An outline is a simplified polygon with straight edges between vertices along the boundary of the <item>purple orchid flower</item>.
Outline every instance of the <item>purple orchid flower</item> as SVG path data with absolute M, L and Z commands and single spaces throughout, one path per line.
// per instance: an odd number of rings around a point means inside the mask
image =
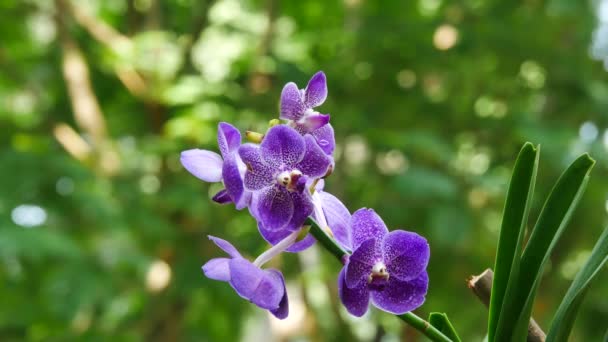
M 262 270 L 241 256 L 235 247 L 227 241 L 210 235 L 209 239 L 230 256 L 230 258 L 215 258 L 208 261 L 202 268 L 205 276 L 211 279 L 227 282 L 231 285 L 238 295 L 263 309 L 269 310 L 276 318 L 283 319 L 287 317 L 289 309 L 287 293 L 283 276 L 280 271 L 273 269 Z
M 380 309 L 395 314 L 401 314 L 414 310 L 424 302 L 428 286 L 428 276 L 426 270 L 430 254 L 429 246 L 425 239 L 417 234 L 401 230 L 396 230 L 389 233 L 387 227 L 379 216 L 371 209 L 363 208 L 354 213 L 350 222 L 353 253 L 339 274 L 338 289 L 341 300 L 350 313 L 359 317 L 367 312 L 370 299 L 373 304 Z
M 305 132 L 311 132 L 325 125 L 329 122 L 330 116 L 325 114 L 320 114 L 312 109 L 323 104 L 327 97 L 327 87 L 325 74 L 320 70 L 310 79 L 305 89 L 299 89 L 295 83 L 291 82 L 287 83 L 282 90 L 280 104 L 280 119 L 291 120 Z
M 322 177 L 327 173 L 331 160 L 318 145 L 311 135 L 302 136 L 291 127 L 284 125 L 278 125 L 270 128 L 259 146 L 252 144 L 244 144 L 237 150 L 247 169 L 244 176 L 244 183 L 245 189 L 253 192 L 250 208 L 252 213 L 265 229 L 272 231 L 284 229 L 293 231 L 300 228 L 305 219 L 312 213 L 313 207 L 309 192 L 305 190 L 307 180 Z
M 324 180 L 320 179 L 316 184 L 314 193 L 311 196 L 313 209 L 312 216 L 315 221 L 324 229 L 331 231 L 332 235 L 340 245 L 347 250 L 351 249 L 349 225 L 351 216 L 348 210 L 340 200 L 330 193 L 323 191 L 324 185 Z M 274 230 L 270 230 L 266 228 L 258 221 L 258 229 L 264 239 L 271 244 L 275 245 L 283 240 L 297 228 Z M 316 241 L 312 235 L 308 234 L 302 239 L 294 243 L 286 249 L 287 252 L 296 253 L 304 250 L 313 245 Z
M 235 127 L 222 121 L 218 126 L 218 135 L 217 139 L 221 155 L 211 151 L 196 149 L 187 150 L 182 152 L 180 158 L 181 163 L 191 174 L 204 181 L 213 183 L 223 181 L 225 189 L 219 191 L 213 198 L 214 201 L 222 204 L 227 203 L 234 202 L 237 209 L 242 209 L 248 206 L 251 198 L 251 194 L 243 188 L 243 178 L 245 171 L 245 166 L 238 155 L 237 151 L 241 143 L 241 134 Z

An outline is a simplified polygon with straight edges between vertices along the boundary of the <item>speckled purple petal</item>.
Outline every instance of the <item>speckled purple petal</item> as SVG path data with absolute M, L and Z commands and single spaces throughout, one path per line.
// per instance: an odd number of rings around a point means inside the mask
M 229 242 L 223 239 L 219 238 L 209 235 L 208 238 L 212 241 L 221 249 L 233 258 L 240 258 L 242 257 L 235 247 Z
M 241 135 L 238 129 L 228 123 L 224 122 L 220 122 L 218 126 L 218 134 L 217 138 L 220 151 L 223 157 L 226 158 L 230 154 L 237 150 L 241 143 Z
M 349 288 L 353 288 L 358 286 L 363 283 L 365 285 L 375 263 L 381 259 L 381 254 L 377 247 L 376 240 L 374 239 L 369 239 L 361 244 L 353 253 L 350 257 L 345 269 L 345 277 L 346 283 Z
M 387 228 L 383 221 L 373 209 L 361 208 L 352 215 L 350 223 L 351 231 L 352 245 L 353 249 L 357 249 L 360 244 L 372 238 L 377 239 L 377 241 L 381 241 L 388 232 Z
M 294 207 L 293 215 L 286 227 L 286 229 L 293 231 L 301 228 L 305 221 L 313 212 L 314 208 L 311 197 L 308 191 L 305 191 L 301 193 L 295 192 L 288 192 L 291 197 Z
M 372 303 L 380 309 L 397 315 L 412 311 L 422 305 L 425 300 L 425 296 L 428 288 L 428 277 L 427 272 L 422 272 L 417 278 L 407 282 L 402 282 L 395 278 L 391 277 L 382 291 L 371 291 Z
M 260 233 L 265 240 L 272 245 L 276 244 L 293 232 L 293 231 L 287 229 L 273 230 L 269 230 L 264 227 L 261 222 L 258 222 L 258 229 Z M 296 242 L 286 249 L 286 252 L 297 253 L 302 251 L 312 246 L 316 241 L 311 234 L 307 234 L 302 240 Z
M 186 170 L 198 178 L 204 181 L 213 183 L 218 182 L 222 179 L 222 167 L 223 161 L 221 156 L 215 152 L 197 149 L 192 149 L 181 152 L 180 161 Z
M 418 277 L 418 275 L 426 269 L 430 255 L 430 249 L 426 239 L 415 233 L 401 230 L 395 230 L 386 235 L 383 242 L 383 258 L 391 277 L 395 277 L 402 281 L 409 281 Z
M 307 134 L 304 138 L 306 145 L 306 152 L 303 159 L 295 167 L 305 175 L 311 178 L 318 178 L 326 175 L 328 168 L 331 163 L 331 160 L 318 145 L 313 137 Z
M 210 260 L 201 267 L 205 276 L 213 280 L 226 281 L 226 282 L 230 280 L 230 276 L 229 261 L 232 259 L 226 258 L 215 258 Z
M 342 246 L 349 250 L 352 250 L 352 246 L 349 223 L 351 218 L 351 216 L 348 210 L 340 200 L 328 192 L 323 191 L 319 191 L 318 194 L 321 198 L 322 208 L 324 214 L 327 222 L 332 231 L 335 238 Z
M 279 304 L 284 296 L 285 294 L 285 288 L 282 277 L 278 276 L 273 272 L 267 270 L 263 270 L 263 276 L 257 288 L 254 290 L 250 299 L 252 303 L 256 304 L 258 307 L 270 310 L 275 310 L 279 308 Z
M 248 190 L 252 191 L 259 190 L 265 187 L 267 187 L 275 183 L 274 174 L 275 170 L 270 167 L 262 161 L 260 148 L 253 144 L 248 143 L 240 146 L 238 150 L 239 155 L 243 162 L 247 167 L 244 178 L 244 187 Z
M 303 124 L 305 127 L 304 131 L 309 132 L 311 132 L 324 126 L 328 124 L 330 120 L 330 115 L 326 114 L 312 114 L 305 117 Z
M 283 289 L 284 289 L 283 293 L 284 293 L 279 303 L 279 307 L 276 309 L 270 311 L 273 315 L 279 319 L 284 319 L 288 316 L 289 308 L 288 297 L 283 276 L 282 273 L 274 269 L 270 269 L 266 271 L 274 274 L 275 278 L 279 278 L 282 284 Z
M 284 87 L 281 94 L 280 103 L 280 118 L 287 120 L 297 120 L 301 118 L 306 110 L 302 96 L 302 95 L 296 84 L 292 82 L 288 82 Z
M 239 168 L 237 160 L 238 156 L 234 153 L 231 153 L 225 158 L 224 163 L 222 168 L 223 180 L 224 185 L 233 202 L 235 203 L 239 203 L 244 192 L 245 191 L 242 177 Z
M 351 289 L 346 286 L 345 277 L 345 269 L 343 268 L 339 274 L 338 283 L 338 290 L 340 299 L 348 312 L 355 316 L 360 317 L 366 313 L 368 309 L 370 294 L 365 283 L 360 286 Z
M 272 166 L 276 170 L 294 166 L 303 159 L 306 149 L 306 145 L 302 136 L 294 129 L 286 125 L 278 125 L 269 129 L 260 146 L 260 152 L 262 160 L 267 164 Z
M 259 196 L 256 196 L 256 201 L 251 204 L 257 206 L 256 210 L 260 220 L 265 227 L 269 230 L 278 230 L 284 228 L 290 221 L 294 213 L 294 205 L 293 200 L 289 192 L 285 188 L 278 186 L 270 186 L 259 191 Z
M 332 126 L 329 123 L 315 130 L 310 133 L 315 139 L 317 143 L 326 154 L 331 155 L 333 154 L 336 145 L 335 141 L 334 130 Z
M 221 190 L 213 196 L 212 200 L 217 203 L 221 204 L 225 204 L 232 203 L 232 199 L 227 190 L 225 189 L 223 189 Z
M 254 294 L 254 292 L 258 287 L 264 277 L 264 272 L 250 262 L 243 258 L 234 258 L 229 261 L 230 273 L 230 283 L 237 293 L 244 299 L 250 300 Z
M 306 107 L 313 108 L 323 104 L 327 97 L 328 92 L 327 87 L 325 74 L 321 71 L 319 71 L 310 79 L 307 86 L 305 90 L 305 99 L 304 97 Z

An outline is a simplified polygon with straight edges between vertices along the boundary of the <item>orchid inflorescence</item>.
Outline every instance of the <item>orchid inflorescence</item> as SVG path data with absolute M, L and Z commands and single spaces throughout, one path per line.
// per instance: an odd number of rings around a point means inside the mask
M 233 203 L 238 210 L 246 208 L 256 220 L 260 235 L 273 246 L 252 262 L 244 258 L 230 242 L 216 237 L 208 237 L 230 257 L 210 259 L 201 269 L 208 278 L 230 283 L 238 295 L 282 319 L 288 316 L 288 298 L 282 273 L 275 269 L 261 269 L 265 263 L 282 252 L 299 252 L 313 245 L 316 240 L 306 229 L 305 221 L 312 218 L 338 246 L 348 253 L 342 260 L 344 266 L 338 276 L 338 291 L 342 302 L 350 314 L 361 316 L 367 312 L 370 300 L 379 309 L 395 314 L 403 314 L 419 307 L 424 301 L 428 286 L 427 266 L 430 253 L 427 240 L 415 233 L 402 230 L 389 231 L 379 215 L 372 209 L 362 208 L 352 214 L 339 199 L 324 189 L 324 179 L 331 175 L 335 165 L 333 155 L 335 147 L 334 129 L 329 122 L 331 115 L 318 113 L 314 108 L 322 105 L 327 97 L 326 78 L 324 72 L 317 72 L 310 80 L 304 90 L 291 81 L 282 90 L 280 102 L 280 118 L 285 121 L 274 120 L 265 134 L 246 133 L 247 137 L 254 142 L 242 143 L 241 131 L 224 121 L 218 125 L 218 144 L 221 155 L 207 150 L 193 149 L 182 152 L 181 163 L 193 175 L 206 182 L 223 182 L 224 188 L 213 197 L 213 201 L 222 204 Z

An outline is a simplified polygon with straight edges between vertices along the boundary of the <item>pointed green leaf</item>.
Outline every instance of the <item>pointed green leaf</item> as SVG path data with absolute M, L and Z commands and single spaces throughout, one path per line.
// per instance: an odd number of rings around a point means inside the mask
M 608 262 L 608 227 L 604 231 L 597 242 L 589 258 L 583 267 L 576 276 L 559 307 L 551 325 L 547 338 L 547 342 L 556 341 L 567 341 L 569 335 L 576 318 L 577 312 L 591 282 L 599 272 L 602 267 Z
M 436 328 L 446 336 L 455 342 L 460 342 L 461 340 L 458 335 L 445 313 L 433 312 L 429 316 L 429 323 Z
M 489 309 L 489 324 L 488 328 L 489 340 L 492 341 L 509 279 L 518 274 L 522 242 L 524 235 L 529 209 L 532 199 L 538 166 L 539 148 L 535 148 L 531 143 L 527 143 L 522 147 L 515 164 L 506 198 L 494 269 L 495 270 Z
M 509 284 L 506 291 L 495 335 L 495 341 L 522 341 L 526 339 L 528 326 L 531 314 L 532 306 L 546 261 L 568 222 L 587 184 L 589 173 L 595 161 L 585 154 L 575 160 L 561 176 L 554 187 L 545 204 L 522 255 L 519 273 L 513 284 Z

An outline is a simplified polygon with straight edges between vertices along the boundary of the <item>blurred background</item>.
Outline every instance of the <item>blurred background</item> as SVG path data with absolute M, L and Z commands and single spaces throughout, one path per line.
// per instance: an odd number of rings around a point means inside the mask
M 563 169 L 579 154 L 587 150 L 598 161 L 584 197 L 547 268 L 532 315 L 546 329 L 558 304 L 607 222 L 608 77 L 602 61 L 608 51 L 608 3 L 564 0 L 417 0 L 413 1 L 145 0 L 1 0 L 0 14 L 0 341 L 116 340 L 121 341 L 327 341 L 339 340 L 422 341 L 422 337 L 390 315 L 374 310 L 360 320 L 348 315 L 337 299 L 336 280 L 340 266 L 328 253 L 315 247 L 300 255 L 286 254 L 272 262 L 287 278 L 291 309 L 288 320 L 280 321 L 238 297 L 228 285 L 204 278 L 200 265 L 222 253 L 206 239 L 209 233 L 229 240 L 252 259 L 267 247 L 249 214 L 209 201 L 219 186 L 205 184 L 187 173 L 179 163 L 179 151 L 191 148 L 217 149 L 216 128 L 219 121 L 228 121 L 243 129 L 264 131 L 269 120 L 277 117 L 279 93 L 286 82 L 295 81 L 303 88 L 312 74 L 322 69 L 328 76 L 329 98 L 319 111 L 331 114 L 338 144 L 336 169 L 325 188 L 340 197 L 352 212 L 363 206 L 375 208 L 391 229 L 404 228 L 425 235 L 431 244 L 430 287 L 426 302 L 416 313 L 424 317 L 431 311 L 446 311 L 465 341 L 481 341 L 485 335 L 487 311 L 465 285 L 465 279 L 493 265 L 502 209 L 511 167 L 524 141 L 543 145 L 531 223 L 535 221 L 545 197 Z M 605 269 L 589 292 L 573 332 L 572 341 L 600 341 L 608 324 L 608 273 Z

